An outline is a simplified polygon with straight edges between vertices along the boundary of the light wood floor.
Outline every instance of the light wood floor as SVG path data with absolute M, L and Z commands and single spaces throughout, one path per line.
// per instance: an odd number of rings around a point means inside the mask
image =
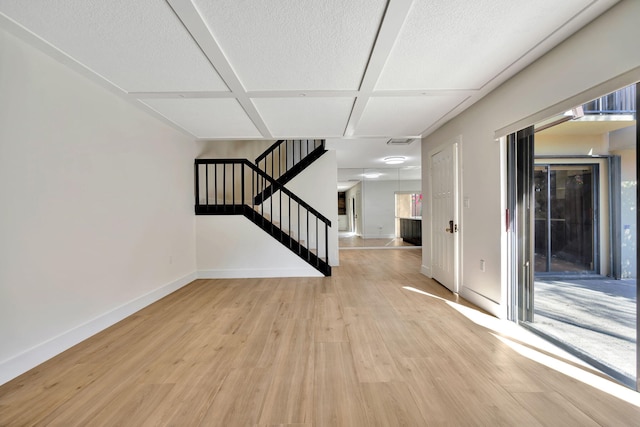
M 486 329 L 467 319 L 443 300 L 407 290 L 405 285 L 453 301 L 453 296 L 441 286 L 419 274 L 420 250 L 342 251 L 341 264 L 330 278 L 222 280 L 198 280 L 0 388 L 0 426 L 46 425 L 203 426 L 415 426 L 436 425 L 467 426 L 606 425 L 640 425 L 640 409 L 519 355 Z

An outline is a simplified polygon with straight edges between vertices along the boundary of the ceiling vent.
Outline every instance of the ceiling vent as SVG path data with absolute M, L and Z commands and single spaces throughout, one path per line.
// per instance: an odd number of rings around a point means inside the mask
M 415 140 L 412 138 L 408 139 L 391 139 L 387 141 L 387 145 L 396 146 L 404 146 L 409 145 Z

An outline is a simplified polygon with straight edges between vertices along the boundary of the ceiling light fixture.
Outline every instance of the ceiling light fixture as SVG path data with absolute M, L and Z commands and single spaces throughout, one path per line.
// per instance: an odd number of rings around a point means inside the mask
M 376 179 L 380 177 L 381 175 L 380 173 L 374 172 L 363 173 L 363 177 L 367 179 Z
M 402 156 L 388 156 L 390 157 L 386 157 L 383 159 L 385 163 L 390 165 L 401 164 L 405 162 L 406 158 Z

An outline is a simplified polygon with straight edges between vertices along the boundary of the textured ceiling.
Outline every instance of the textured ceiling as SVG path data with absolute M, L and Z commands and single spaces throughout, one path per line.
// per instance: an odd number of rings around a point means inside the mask
M 200 139 L 273 139 L 282 137 L 343 138 L 348 142 L 426 136 L 613 5 L 617 0 L 273 0 L 267 1 L 253 0 L 0 0 L 0 25 L 51 52 L 71 66 L 95 78 L 172 125 Z

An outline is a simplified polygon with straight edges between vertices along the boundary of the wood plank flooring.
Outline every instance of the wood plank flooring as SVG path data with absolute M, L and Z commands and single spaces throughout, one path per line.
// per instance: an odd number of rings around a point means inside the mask
M 639 408 L 519 355 L 485 328 L 469 320 L 444 300 L 470 306 L 419 273 L 421 250 L 352 250 L 341 252 L 341 266 L 333 269 L 333 278 L 198 280 L 169 296 L 8 383 L 0 387 L 0 426 L 50 425 L 55 426 L 409 426 L 535 426 L 640 425 Z M 409 286 L 438 298 L 404 289 Z

